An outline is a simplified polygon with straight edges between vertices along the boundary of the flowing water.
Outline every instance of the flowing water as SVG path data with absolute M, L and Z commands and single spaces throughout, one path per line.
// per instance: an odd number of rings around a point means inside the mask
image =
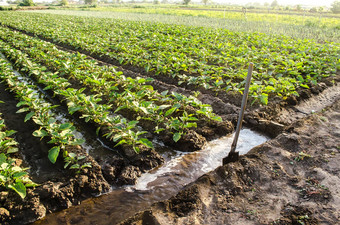
M 136 185 L 112 190 L 110 193 L 94 198 L 83 201 L 80 205 L 72 207 L 66 210 L 53 214 L 47 215 L 43 220 L 35 222 L 34 224 L 45 224 L 52 225 L 67 224 L 98 225 L 115 224 L 133 215 L 137 212 L 145 209 L 155 202 L 167 199 L 176 194 L 185 185 L 194 181 L 199 177 L 208 172 L 213 170 L 222 164 L 222 159 L 227 156 L 233 140 L 233 136 L 228 136 L 209 142 L 205 148 L 200 151 L 194 152 L 177 152 L 171 156 L 165 155 L 168 161 L 160 167 L 142 175 L 138 180 Z M 267 137 L 248 129 L 243 129 L 240 133 L 237 149 L 241 154 L 245 154 L 254 147 L 268 141 Z
M 101 196 L 83 201 L 80 205 L 71 208 L 54 214 L 47 215 L 43 220 L 35 222 L 34 224 L 46 224 L 50 225 L 69 224 L 99 224 L 115 224 L 133 215 L 139 211 L 145 209 L 155 202 L 167 199 L 174 195 L 186 185 L 194 181 L 199 177 L 208 172 L 213 170 L 222 164 L 222 159 L 227 156 L 234 136 L 228 136 L 209 142 L 202 151 L 192 152 L 166 151 L 162 155 L 167 161 L 161 166 L 149 172 L 142 175 L 138 180 L 136 185 L 113 189 L 111 192 Z M 252 148 L 265 142 L 268 138 L 248 129 L 243 129 L 240 133 L 237 149 L 241 154 L 245 154 Z M 83 138 L 87 141 L 81 146 L 92 155 L 104 155 L 112 153 L 111 149 L 103 143 L 100 139 L 88 138 L 85 132 L 74 131 L 74 135 L 78 138 Z M 39 87 L 36 94 L 48 101 L 57 104 L 44 90 Z M 56 111 L 58 121 L 63 123 L 70 122 L 65 113 L 61 111 Z M 29 84 L 34 83 L 29 77 L 25 77 L 15 70 L 15 74 L 19 77 L 20 81 Z M 38 168 L 34 172 L 37 177 L 44 177 L 44 169 Z M 162 143 L 160 143 L 154 140 L 154 144 L 162 147 Z M 75 127 L 81 126 L 75 121 Z M 5 58 L 1 53 L 0 57 Z

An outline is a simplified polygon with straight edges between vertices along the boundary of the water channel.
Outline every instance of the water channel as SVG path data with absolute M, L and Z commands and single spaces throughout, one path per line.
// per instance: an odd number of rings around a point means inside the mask
M 54 225 L 65 224 L 100 225 L 115 224 L 133 215 L 137 212 L 145 209 L 155 202 L 167 199 L 174 195 L 186 185 L 194 181 L 199 177 L 208 172 L 222 165 L 222 159 L 227 156 L 234 136 L 232 135 L 209 142 L 202 151 L 192 152 L 176 152 L 169 155 L 163 155 L 167 160 L 163 165 L 149 172 L 142 175 L 138 180 L 136 185 L 119 188 L 115 188 L 109 193 L 83 201 L 80 205 L 72 207 L 57 213 L 47 215 L 44 219 L 34 223 L 34 225 Z M 249 129 L 242 129 L 240 133 L 237 149 L 241 154 L 245 154 L 254 147 L 267 141 L 269 138 Z

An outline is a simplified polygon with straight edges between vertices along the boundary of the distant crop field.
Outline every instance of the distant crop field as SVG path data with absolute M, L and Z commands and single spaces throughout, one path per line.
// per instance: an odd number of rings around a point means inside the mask
M 84 11 L 78 10 L 41 10 L 33 12 L 54 14 L 75 15 L 79 16 L 105 18 L 125 19 L 135 21 L 147 21 L 192 26 L 198 26 L 218 28 L 222 28 L 238 32 L 259 32 L 271 35 L 283 35 L 301 39 L 305 38 L 315 40 L 321 42 L 327 41 L 340 42 L 340 19 L 335 17 L 328 17 L 321 14 L 316 16 L 307 16 L 302 13 L 301 15 L 292 15 L 269 13 L 248 13 L 244 14 L 241 12 L 198 10 L 171 8 L 140 8 L 114 7 L 112 8 L 91 8 Z

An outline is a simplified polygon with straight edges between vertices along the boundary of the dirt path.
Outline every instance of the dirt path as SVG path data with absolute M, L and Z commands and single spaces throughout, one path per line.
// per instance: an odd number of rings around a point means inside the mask
M 298 120 L 288 127 L 276 138 L 252 150 L 249 154 L 242 156 L 241 161 L 222 166 L 198 179 L 169 200 L 156 203 L 149 209 L 120 224 L 241 224 L 337 224 L 340 219 L 340 168 L 339 164 L 340 156 L 340 100 L 320 112 Z

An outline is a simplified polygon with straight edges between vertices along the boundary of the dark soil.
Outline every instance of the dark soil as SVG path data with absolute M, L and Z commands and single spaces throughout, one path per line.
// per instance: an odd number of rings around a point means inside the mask
M 33 137 L 32 133 L 39 128 L 35 123 L 30 120 L 24 123 L 25 113 L 15 113 L 20 109 L 15 106 L 19 102 L 14 98 L 13 94 L 5 90 L 7 88 L 0 82 L 0 100 L 4 102 L 4 103 L 0 105 L 0 112 L 8 128 L 17 131 L 15 138 L 20 145 L 22 156 L 25 160 L 30 167 L 30 173 L 33 177 L 35 182 L 44 182 L 53 179 L 54 176 L 60 177 L 64 176 L 62 168 L 62 163 L 57 163 L 53 168 L 47 157 L 48 151 L 51 147 L 44 141 L 40 141 L 40 138 Z M 55 171 L 54 173 L 51 171 Z M 37 175 L 39 172 L 39 176 Z
M 27 224 L 43 217 L 48 213 L 68 208 L 73 205 L 78 204 L 83 200 L 109 191 L 112 185 L 120 185 L 133 184 L 141 173 L 149 170 L 162 164 L 164 160 L 158 153 L 153 150 L 142 150 L 141 154 L 132 153 L 129 158 L 123 158 L 112 152 L 109 160 L 100 158 L 95 160 L 92 156 L 88 155 L 84 149 L 78 148 L 68 149 L 68 151 L 78 153 L 81 155 L 87 155 L 87 160 L 91 163 L 92 167 L 84 170 L 78 174 L 71 170 L 67 170 L 63 169 L 64 163 L 60 159 L 53 166 L 47 157 L 48 151 L 51 147 L 44 139 L 35 138 L 32 133 L 39 128 L 36 124 L 31 121 L 24 122 L 25 114 L 18 114 L 16 104 L 19 102 L 14 98 L 14 94 L 7 91 L 4 85 L 0 82 L 0 100 L 5 102 L 1 104 L 0 111 L 8 129 L 11 130 L 16 130 L 15 139 L 19 143 L 20 153 L 19 157 L 25 167 L 30 167 L 29 172 L 32 180 L 40 185 L 38 187 L 28 189 L 26 198 L 23 200 L 13 192 L 9 192 L 4 189 L 0 189 L 0 224 Z M 114 172 L 108 173 L 108 168 L 115 168 Z
M 327 107 L 323 111 L 298 120 L 288 126 L 275 138 L 251 150 L 247 155 L 241 156 L 239 161 L 222 166 L 211 172 L 201 177 L 195 182 L 187 186 L 175 196 L 167 200 L 153 204 L 150 208 L 121 223 L 122 224 L 238 224 L 338 224 L 340 212 L 340 200 L 339 196 L 340 178 L 340 168 L 338 163 L 340 159 L 340 100 L 338 99 L 334 105 Z
M 68 207 L 86 198 L 108 191 L 110 187 L 103 177 L 101 172 L 101 168 L 95 160 L 89 155 L 88 160 L 92 163 L 92 168 L 84 170 L 81 174 L 75 175 L 73 171 L 63 169 L 63 161 L 58 161 L 53 167 L 47 158 L 48 151 L 51 147 L 43 140 L 33 137 L 32 132 L 39 128 L 31 121 L 24 122 L 25 115 L 15 113 L 19 109 L 15 106 L 18 102 L 13 98 L 13 94 L 6 91 L 4 85 L 0 83 L 0 99 L 5 102 L 1 106 L 0 110 L 8 128 L 17 131 L 15 138 L 19 143 L 20 153 L 24 166 L 30 167 L 29 171 L 33 181 L 41 185 L 34 189 L 28 189 L 27 197 L 23 200 L 14 193 L 5 191 L 0 192 L 1 199 L 2 213 L 0 216 L 2 224 L 7 224 L 7 220 L 11 224 L 24 224 L 30 221 L 34 221 L 44 216 L 48 213 Z M 86 151 L 80 148 L 78 149 L 72 149 L 72 152 L 77 152 L 86 156 Z
M 303 224 L 335 224 L 340 220 L 339 178 L 340 120 L 339 85 L 340 78 L 339 73 L 334 77 L 330 78 L 309 90 L 300 89 L 300 98 L 291 97 L 285 101 L 274 101 L 267 106 L 249 105 L 245 117 L 245 125 L 265 133 L 275 139 L 253 149 L 249 154 L 240 157 L 239 161 L 225 165 L 203 176 L 168 200 L 156 203 L 144 211 L 120 224 Z M 15 113 L 17 103 L 12 94 L 6 91 L 4 85 L 0 84 L 0 100 L 5 102 L 0 109 L 9 129 L 18 131 L 15 137 L 20 144 L 21 159 L 30 167 L 32 179 L 42 185 L 28 190 L 26 199 L 22 200 L 12 192 L 0 191 L 0 224 L 26 224 L 41 218 L 48 214 L 78 204 L 82 200 L 109 191 L 111 185 L 119 185 L 134 184 L 139 175 L 162 164 L 164 160 L 156 151 L 143 149 L 140 154 L 134 153 L 133 149 L 125 148 L 123 154 L 89 155 L 93 167 L 78 174 L 64 170 L 62 161 L 53 166 L 48 162 L 47 153 L 50 146 L 44 141 L 34 138 L 31 134 L 37 127 L 31 122 L 23 123 L 24 115 Z M 200 89 L 199 99 L 204 103 L 211 104 L 215 112 L 228 122 L 227 124 L 201 124 L 195 132 L 189 132 L 180 142 L 176 143 L 169 139 L 172 135 L 162 137 L 165 144 L 174 148 L 179 147 L 194 151 L 201 149 L 205 142 L 232 131 L 237 119 L 241 96 L 228 94 L 215 93 L 194 87 L 184 86 L 178 87 L 176 79 L 148 74 L 156 79 L 153 84 L 155 89 L 175 91 L 188 95 Z M 121 68 L 127 76 L 143 76 L 140 68 L 125 66 Z M 116 66 L 117 62 L 82 51 L 95 58 Z M 72 149 L 86 155 L 84 149 Z M 71 46 L 60 46 L 75 51 Z
M 167 90 L 189 95 L 199 90 L 200 94 L 198 97 L 203 103 L 210 104 L 213 108 L 214 112 L 221 116 L 226 122 L 232 122 L 235 126 L 237 122 L 237 115 L 241 104 L 242 96 L 240 93 L 234 93 L 216 92 L 192 85 L 178 84 L 178 79 L 165 75 L 157 75 L 152 72 L 146 73 L 144 68 L 137 67 L 132 65 L 122 65 L 116 60 L 110 57 L 96 54 L 83 49 L 77 49 L 70 45 L 53 40 L 33 33 L 18 29 L 14 27 L 2 25 L 23 33 L 33 37 L 37 37 L 43 40 L 54 44 L 61 50 L 72 52 L 79 52 L 88 56 L 88 58 L 96 60 L 101 65 L 115 66 L 118 71 L 122 71 L 125 76 L 134 77 L 151 77 L 155 79 L 151 84 L 156 90 L 163 91 Z M 272 137 L 277 136 L 282 130 L 283 125 L 289 124 L 302 116 L 290 118 L 279 118 L 284 114 L 291 116 L 293 110 L 299 115 L 299 110 L 295 106 L 302 101 L 311 99 L 328 87 L 332 86 L 340 81 L 340 73 L 338 70 L 337 74 L 326 79 L 322 82 L 308 89 L 302 88 L 298 89 L 299 97 L 291 96 L 285 102 L 278 98 L 273 98 L 267 106 L 262 106 L 256 103 L 252 105 L 249 100 L 245 119 L 248 123 L 244 125 L 268 134 Z M 208 136 L 211 132 L 218 133 L 221 129 L 215 129 L 210 125 L 210 131 L 204 130 L 199 130 L 198 133 L 204 136 L 208 140 L 212 140 L 219 135 Z M 228 129 L 224 135 L 230 133 L 234 129 Z M 310 114 L 302 111 L 303 116 Z
M 161 135 L 162 137 L 169 145 L 174 147 L 178 150 L 183 151 L 187 151 L 187 149 L 191 149 L 192 151 L 200 149 L 206 141 L 205 139 L 210 140 L 232 133 L 233 129 L 233 125 L 228 121 L 219 122 L 215 121 L 209 121 L 204 117 L 199 119 L 199 128 L 192 128 L 189 134 L 186 135 L 182 138 L 185 139 L 184 144 L 175 143 L 172 138 L 172 133 L 168 132 L 163 132 Z M 118 112 L 120 114 L 124 117 L 130 120 L 135 120 L 139 117 L 143 117 L 143 115 L 127 109 L 123 109 Z M 154 128 L 157 125 L 150 121 L 142 121 L 138 125 L 142 127 L 143 129 L 152 133 Z M 83 87 L 82 82 L 79 81 L 72 78 L 65 77 L 72 85 L 72 87 L 79 89 Z M 61 44 L 61 46 L 59 42 L 58 48 L 74 53 L 75 49 L 68 45 Z M 128 70 L 123 69 L 126 76 L 132 75 L 132 77 L 145 77 Z M 59 99 L 58 102 L 66 107 L 66 102 L 63 96 L 57 95 Z M 84 93 L 89 95 L 94 94 L 88 87 Z M 110 100 L 103 97 L 103 104 L 110 104 Z M 194 109 L 189 107 L 185 110 L 190 113 L 194 113 Z M 31 33 L 19 30 L 20 31 L 31 36 L 36 36 Z M 156 87 L 160 87 L 162 85 L 155 81 Z M 47 41 L 54 43 L 54 41 L 40 37 L 41 38 Z M 75 113 L 74 116 L 80 118 L 80 113 Z M 191 134 L 196 131 L 198 134 Z M 189 138 L 193 136 L 196 136 L 196 138 Z M 40 65 L 48 66 L 43 63 Z M 110 145 L 109 141 L 105 144 Z M 112 110 L 114 112 L 115 108 L 114 106 Z M 51 96 L 54 94 L 50 91 Z M 86 50 L 85 53 L 90 54 Z M 97 125 L 93 124 L 94 128 Z M 123 149 L 124 153 L 127 150 Z M 57 70 L 52 72 L 58 72 Z M 102 62 L 99 63 L 103 64 Z

